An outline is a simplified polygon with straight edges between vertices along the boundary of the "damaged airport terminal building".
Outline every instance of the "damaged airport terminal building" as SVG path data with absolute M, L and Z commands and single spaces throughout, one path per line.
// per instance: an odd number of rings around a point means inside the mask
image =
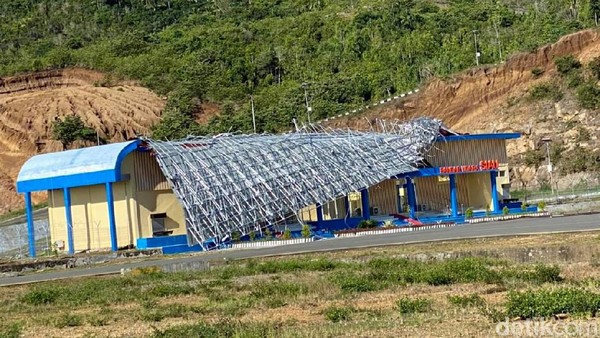
M 224 134 L 169 141 L 143 139 L 33 156 L 23 165 L 17 180 L 17 191 L 25 195 L 30 256 L 35 256 L 36 250 L 33 225 L 31 193 L 48 191 L 48 213 L 51 241 L 57 248 L 70 254 L 83 251 L 128 248 L 162 248 L 165 253 L 206 250 L 225 246 L 235 232 L 243 238 L 251 233 L 277 232 L 288 227 L 297 232 L 299 224 L 309 224 L 313 232 L 328 232 L 357 227 L 361 221 L 369 220 L 401 227 L 417 222 L 464 222 L 466 211 L 500 213 L 505 206 L 517 208 L 511 199 L 506 141 L 520 137 L 517 133 L 502 133 L 466 135 L 453 132 L 436 119 L 420 118 L 405 122 L 381 121 L 369 131 L 338 130 L 312 126 L 285 134 Z

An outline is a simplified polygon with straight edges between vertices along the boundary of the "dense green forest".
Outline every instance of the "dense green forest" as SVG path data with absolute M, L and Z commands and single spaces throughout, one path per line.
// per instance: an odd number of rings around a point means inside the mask
M 115 79 L 135 79 L 158 93 L 169 97 L 163 125 L 154 131 L 160 137 L 179 136 L 189 132 L 220 132 L 230 130 L 252 131 L 251 96 L 255 102 L 258 132 L 290 129 L 292 118 L 306 121 L 305 88 L 312 110 L 312 120 L 340 113 L 374 100 L 413 88 L 432 76 L 446 76 L 475 65 L 475 45 L 481 53 L 480 63 L 498 63 L 514 52 L 528 50 L 553 41 L 565 34 L 596 25 L 600 11 L 600 0 L 447 0 L 443 1 L 411 0 L 64 0 L 10 0 L 0 3 L 0 76 L 59 67 L 80 66 L 108 72 Z M 198 111 L 201 101 L 221 104 L 222 114 L 203 127 L 192 126 L 190 117 Z

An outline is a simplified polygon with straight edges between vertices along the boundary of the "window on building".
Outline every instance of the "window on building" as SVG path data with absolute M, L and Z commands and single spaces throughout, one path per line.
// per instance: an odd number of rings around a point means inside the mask
M 164 236 L 168 235 L 173 232 L 171 232 L 166 230 L 166 220 L 167 216 L 166 213 L 158 213 L 156 214 L 151 214 L 150 217 L 152 227 L 153 237 Z
M 506 171 L 504 170 L 500 170 L 499 173 L 499 177 L 505 177 L 506 175 Z

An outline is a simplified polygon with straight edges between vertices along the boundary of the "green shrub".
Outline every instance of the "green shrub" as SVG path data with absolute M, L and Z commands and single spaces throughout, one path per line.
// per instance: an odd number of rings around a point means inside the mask
M 577 127 L 578 135 L 575 141 L 578 142 L 586 142 L 590 140 L 591 138 L 591 134 L 589 130 L 582 126 Z
M 73 327 L 80 326 L 83 324 L 83 320 L 81 316 L 74 314 L 66 313 L 64 313 L 58 317 L 54 319 L 53 325 L 58 328 Z
M 301 232 L 302 237 L 305 238 L 309 238 L 311 235 L 311 230 L 309 225 L 307 224 L 303 224 Z
M 239 231 L 235 231 L 231 233 L 231 238 L 232 242 L 236 243 L 241 241 L 241 233 Z
M 579 105 L 583 108 L 588 109 L 600 109 L 600 89 L 594 82 L 588 82 L 583 84 L 577 89 L 576 94 Z
M 288 240 L 292 238 L 291 234 L 291 230 L 288 228 L 287 227 L 284 231 L 283 236 L 282 236 L 284 240 Z
M 540 201 L 539 203 L 538 201 L 537 207 L 539 211 L 544 211 L 546 207 L 546 203 L 544 201 Z
M 550 290 L 543 289 L 534 291 L 531 290 L 523 292 L 509 292 L 506 304 L 506 312 L 509 317 L 532 318 L 542 317 L 546 318 L 558 314 L 589 315 L 594 315 L 597 311 L 600 305 L 600 296 L 583 289 L 567 288 L 560 288 L 562 289 Z
M 536 78 L 540 77 L 545 71 L 543 69 L 539 68 L 533 68 L 531 71 L 531 72 L 535 79 Z
M 561 271 L 559 266 L 554 265 L 550 265 L 538 264 L 532 267 L 528 266 L 520 267 L 510 270 L 504 272 L 504 278 L 514 278 L 521 281 L 526 281 L 536 283 L 536 284 L 561 282 L 563 279 L 560 275 Z
M 525 152 L 522 156 L 524 164 L 528 166 L 538 167 L 542 162 L 544 159 L 544 155 L 540 150 L 536 149 L 530 149 Z
M 577 88 L 584 83 L 585 83 L 585 80 L 581 72 L 574 72 L 570 74 L 567 77 L 566 81 L 567 87 L 573 89 L 573 88 Z
M 3 338 L 19 338 L 23 336 L 22 334 L 23 328 L 22 324 L 17 322 L 6 323 L 6 322 L 0 324 L 0 337 Z
M 335 323 L 343 321 L 349 321 L 354 310 L 352 307 L 347 307 L 332 306 L 325 309 L 323 313 L 326 319 L 330 321 Z
M 191 337 L 202 338 L 225 337 L 261 338 L 268 337 L 279 337 L 283 335 L 285 326 L 261 321 L 259 322 L 245 322 L 227 319 L 215 323 L 209 324 L 203 322 L 196 324 L 183 324 L 171 326 L 164 330 L 154 329 L 153 338 L 172 338 Z
M 369 229 L 374 228 L 377 226 L 377 222 L 373 220 L 363 220 L 358 224 L 358 228 L 363 229 Z
M 502 210 L 503 215 L 508 215 L 510 213 L 510 209 L 506 206 L 504 206 Z
M 254 231 L 250 231 L 248 235 L 249 235 L 250 242 L 251 241 L 255 241 L 256 237 L 256 233 Z
M 522 202 L 521 205 L 521 210 L 522 212 L 526 212 L 528 207 L 528 205 L 526 203 Z
M 264 236 L 265 240 L 271 240 L 273 239 L 273 235 L 270 229 L 268 228 L 266 228 L 264 232 Z
M 557 58 L 554 61 L 556 68 L 559 73 L 564 75 L 569 73 L 577 69 L 581 68 L 581 63 L 572 55 L 568 55 L 566 56 Z
M 488 217 L 491 215 L 491 209 L 489 205 L 487 205 L 486 208 L 485 212 Z
M 473 218 L 473 208 L 470 207 L 466 209 L 465 213 L 465 217 L 469 219 L 469 218 Z
M 52 123 L 52 133 L 53 139 L 60 141 L 64 147 L 71 145 L 76 140 L 88 140 L 86 141 L 96 140 L 97 135 L 95 131 L 85 125 L 80 116 L 76 115 L 68 115 L 63 120 L 59 120 Z
M 541 83 L 543 84 L 538 84 L 532 87 L 529 91 L 529 95 L 530 99 L 535 100 L 539 100 L 550 99 L 556 102 L 560 101 L 564 96 L 558 85 L 551 83 Z
M 343 292 L 367 292 L 374 291 L 378 289 L 378 287 L 375 283 L 369 276 L 350 273 L 346 274 L 342 274 L 334 276 L 333 279 L 334 283 L 338 285 Z M 380 284 L 379 287 L 383 286 L 383 284 Z
M 108 312 L 102 311 L 100 311 L 100 313 L 92 315 L 88 317 L 88 323 L 92 326 L 94 326 L 99 327 L 108 325 L 113 319 L 112 315 Z
M 452 304 L 459 307 L 474 307 L 481 306 L 485 304 L 485 300 L 480 296 L 477 294 L 473 293 L 473 294 L 462 296 L 451 296 L 453 295 L 448 296 L 448 301 Z
M 595 78 L 596 80 L 600 80 L 600 57 L 595 57 L 588 65 L 588 67 Z
M 430 310 L 432 302 L 431 300 L 424 298 L 416 298 L 412 299 L 404 297 L 400 299 L 396 302 L 396 307 L 400 313 L 404 314 L 421 313 L 427 312 Z
M 40 288 L 35 288 L 22 296 L 22 301 L 28 304 L 35 305 L 40 305 L 51 304 L 55 303 L 62 294 L 62 290 L 57 288 L 39 287 Z

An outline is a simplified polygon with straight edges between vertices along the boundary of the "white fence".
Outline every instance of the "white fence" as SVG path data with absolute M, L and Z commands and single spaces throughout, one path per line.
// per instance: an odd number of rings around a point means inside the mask
M 21 258 L 29 255 L 28 248 L 28 241 L 27 224 L 25 223 L 18 224 L 0 227 L 0 256 L 8 256 L 17 258 Z M 50 234 L 48 222 L 47 220 L 38 220 L 34 222 L 34 228 L 36 243 L 36 249 L 37 253 L 47 250 L 50 245 Z
M 233 243 L 231 246 L 232 249 L 253 248 L 266 247 L 270 247 L 286 245 L 306 243 L 315 241 L 313 238 L 298 238 L 300 239 L 280 240 L 254 241 L 238 243 Z

